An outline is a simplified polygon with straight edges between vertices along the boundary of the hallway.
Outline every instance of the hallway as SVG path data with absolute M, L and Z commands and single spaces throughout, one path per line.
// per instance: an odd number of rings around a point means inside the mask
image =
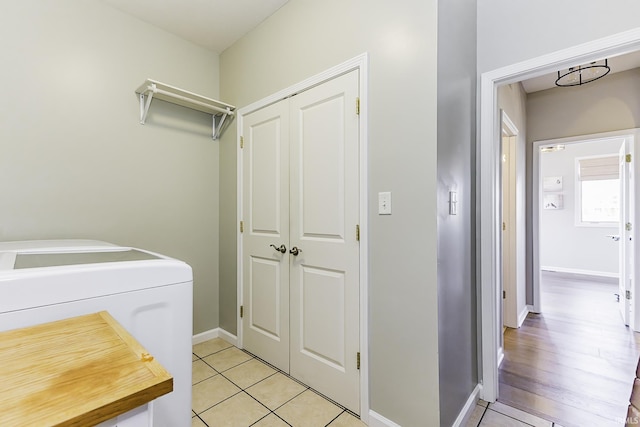
M 543 314 L 530 313 L 520 329 L 507 329 L 504 335 L 504 359 L 499 372 L 499 401 L 568 427 L 577 426 L 623 426 L 640 348 L 640 334 L 631 332 L 623 323 L 616 303 L 617 283 L 612 280 L 543 271 L 541 286 Z

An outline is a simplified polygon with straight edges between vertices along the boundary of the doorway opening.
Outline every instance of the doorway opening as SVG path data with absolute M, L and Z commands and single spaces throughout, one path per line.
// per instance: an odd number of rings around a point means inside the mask
M 533 266 L 534 278 L 532 283 L 533 295 L 538 313 L 544 310 L 541 292 L 541 274 L 546 271 L 600 277 L 603 281 L 617 284 L 616 295 L 623 324 L 637 329 L 632 310 L 634 245 L 631 231 L 627 229 L 634 215 L 634 176 L 631 169 L 631 162 L 638 131 L 633 129 L 607 133 L 533 142 L 533 209 L 537 217 L 533 224 L 533 249 L 536 261 Z
M 482 74 L 480 85 L 480 141 L 478 145 L 478 165 L 479 175 L 478 196 L 479 204 L 478 243 L 479 268 L 481 328 L 481 379 L 482 385 L 481 398 L 491 403 L 498 398 L 498 371 L 499 351 L 502 328 L 500 321 L 502 261 L 501 260 L 501 237 L 500 152 L 501 131 L 497 101 L 497 86 L 504 84 L 509 84 L 556 71 L 563 68 L 640 50 L 640 29 L 636 29 L 574 47 Z M 631 274 L 632 282 L 637 282 L 637 274 L 634 270 Z M 532 273 L 532 281 L 540 280 L 539 274 Z M 533 252 L 533 263 L 539 262 Z M 537 220 L 534 210 L 533 222 Z M 635 245 L 637 239 L 633 239 L 631 244 Z M 638 299 L 634 299 L 634 305 L 638 303 Z
M 634 372 L 640 345 L 640 334 L 635 334 L 624 325 L 625 301 L 617 302 L 615 296 L 626 282 L 624 270 L 618 261 L 619 255 L 624 259 L 624 242 L 629 236 L 618 228 L 624 221 L 625 206 L 632 206 L 625 188 L 633 188 L 633 181 L 623 166 L 628 163 L 625 154 L 632 152 L 634 136 L 632 130 L 605 134 L 533 142 L 534 164 L 533 192 L 538 195 L 531 209 L 539 214 L 533 236 L 539 250 L 537 294 L 540 311 L 530 313 L 520 329 L 508 329 L 503 336 L 504 359 L 499 369 L 499 401 L 503 403 L 564 425 L 607 425 L 623 418 L 628 404 L 628 392 L 632 379 L 626 372 Z M 602 186 L 608 187 L 605 195 L 591 190 Z M 618 240 L 611 239 L 621 232 L 623 237 Z

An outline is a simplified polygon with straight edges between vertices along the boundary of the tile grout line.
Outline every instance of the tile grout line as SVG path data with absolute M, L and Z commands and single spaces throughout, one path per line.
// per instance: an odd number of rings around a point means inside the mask
M 325 426 L 325 427 L 329 427 L 333 422 L 343 414 L 346 412 L 346 409 L 343 409 L 342 412 L 341 412 L 328 423 Z
M 197 384 L 219 375 L 239 389 L 239 391 L 209 407 L 198 413 L 194 412 L 196 417 L 199 419 L 208 427 L 208 424 L 199 416 L 203 413 L 238 395 L 242 392 L 251 398 L 269 411 L 268 413 L 250 425 L 255 424 L 272 414 L 289 426 L 293 426 L 275 412 L 307 391 L 311 391 L 316 395 L 335 406 L 341 410 L 325 427 L 329 425 L 346 412 L 353 415 L 357 419 L 361 418 L 356 415 L 343 406 L 293 377 L 270 363 L 243 349 L 230 345 L 230 346 L 202 357 L 192 351 L 196 358 L 192 363 L 200 360 L 213 370 L 215 374 L 198 382 Z M 273 410 L 249 393 L 248 389 L 275 375 L 279 373 L 303 387 L 303 390 L 281 404 Z M 254 359 L 263 363 L 274 370 L 275 372 L 244 388 L 241 387 L 230 379 L 224 373 L 249 362 Z M 203 359 L 232 348 L 236 348 L 251 357 L 251 358 L 228 368 L 224 370 L 219 370 Z M 483 418 L 486 411 L 487 407 L 483 414 Z
M 198 415 L 196 415 L 195 418 L 197 418 L 207 427 L 209 427 L 209 425 Z
M 482 424 L 482 420 L 483 420 L 485 415 L 488 410 L 488 405 L 484 407 L 484 411 L 483 411 L 482 415 L 478 421 L 477 425 L 474 427 L 478 427 Z
M 243 392 L 243 390 L 238 390 L 238 391 L 220 401 L 213 405 L 208 407 L 205 409 L 196 414 L 198 417 L 205 412 L 217 406 L 223 402 L 228 400 L 237 395 Z

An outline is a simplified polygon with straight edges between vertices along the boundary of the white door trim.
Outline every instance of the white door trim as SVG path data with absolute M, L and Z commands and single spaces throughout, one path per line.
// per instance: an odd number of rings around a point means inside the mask
M 248 114 L 261 108 L 354 70 L 358 70 L 359 76 L 360 119 L 359 124 L 359 174 L 360 196 L 359 204 L 360 214 L 360 257 L 359 261 L 360 287 L 360 363 L 360 415 L 363 422 L 368 423 L 369 419 L 368 329 L 368 261 L 369 257 L 368 246 L 368 142 L 368 54 L 364 53 L 360 55 L 260 100 L 237 110 L 237 225 L 243 219 L 242 202 L 242 155 L 240 147 L 240 137 L 242 133 L 243 117 Z M 237 235 L 237 300 L 239 306 L 243 304 L 242 293 L 243 276 L 242 271 L 242 235 L 238 230 Z M 237 337 L 238 347 L 242 348 L 242 323 L 238 309 L 237 320 Z
M 640 50 L 640 28 L 631 30 L 558 51 L 484 73 L 480 77 L 480 125 L 479 142 L 477 146 L 478 194 L 479 210 L 477 246 L 481 326 L 481 365 L 482 399 L 491 402 L 498 398 L 498 349 L 500 337 L 500 326 L 498 320 L 499 299 L 500 261 L 499 243 L 500 217 L 499 168 L 500 118 L 497 106 L 497 86 L 516 82 L 548 73 L 579 64 Z

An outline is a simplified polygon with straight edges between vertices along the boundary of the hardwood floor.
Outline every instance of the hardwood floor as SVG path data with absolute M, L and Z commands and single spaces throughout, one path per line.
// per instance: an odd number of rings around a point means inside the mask
M 528 315 L 520 329 L 507 329 L 504 335 L 504 360 L 499 371 L 499 401 L 567 427 L 600 427 L 624 425 L 626 411 L 640 351 L 640 335 L 624 326 L 616 301 L 617 285 L 610 280 L 558 273 L 543 272 L 541 285 L 543 313 Z

